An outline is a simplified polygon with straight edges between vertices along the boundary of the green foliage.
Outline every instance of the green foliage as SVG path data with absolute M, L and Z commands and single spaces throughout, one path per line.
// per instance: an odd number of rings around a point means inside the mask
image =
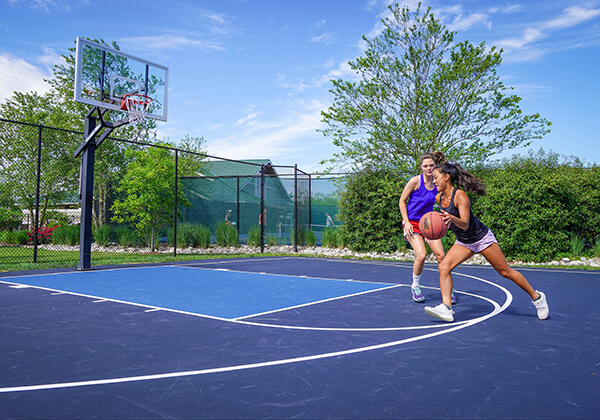
M 600 257 L 600 239 L 597 239 L 594 244 L 591 250 L 591 253 L 593 257 Z
M 298 236 L 297 245 L 301 246 L 306 244 L 306 230 L 300 227 L 298 229 Z M 291 237 L 292 243 L 295 243 L 295 231 L 293 228 Z
M 571 255 L 575 257 L 579 257 L 582 256 L 584 249 L 585 244 L 582 238 L 578 235 L 572 235 L 570 239 L 570 245 Z
M 29 231 L 22 231 L 10 230 L 8 231 L 0 231 L 0 243 L 6 244 L 21 245 L 26 245 L 29 239 Z
M 330 248 L 336 248 L 338 245 L 338 229 L 330 228 L 326 228 L 322 233 L 322 246 Z
M 265 239 L 268 246 L 276 246 L 278 243 L 277 236 L 272 234 L 269 234 Z
M 386 171 L 376 171 L 366 170 L 350 177 L 340 198 L 338 218 L 344 223 L 343 227 L 348 245 L 354 251 L 394 252 L 397 248 L 397 237 L 402 234 L 401 225 L 401 216 L 398 206 L 398 200 L 404 185 L 407 181 L 407 177 L 396 175 Z
M 115 235 L 117 243 L 121 246 L 127 248 L 133 247 L 137 242 L 138 236 L 135 230 L 127 226 L 121 226 L 116 227 Z
M 363 55 L 348 64 L 359 77 L 359 82 L 338 79 L 333 81 L 334 102 L 327 111 L 322 112 L 323 120 L 327 125 L 322 134 L 332 137 L 334 144 L 342 150 L 327 162 L 337 167 L 349 166 L 353 170 L 369 167 L 400 171 L 417 169 L 421 153 L 436 150 L 444 151 L 450 160 L 459 159 L 464 163 L 479 162 L 500 151 L 528 145 L 531 141 L 547 134 L 550 123 L 537 114 L 525 115 L 519 107 L 520 97 L 510 94 L 511 89 L 504 86 L 497 73 L 502 61 L 501 52 L 494 47 L 488 48 L 484 42 L 474 45 L 467 41 L 455 42 L 455 32 L 448 31 L 433 15 L 430 8 L 421 14 L 420 4 L 414 13 L 394 2 L 390 7 L 380 34 L 372 39 L 363 37 L 366 45 Z
M 19 228 L 22 222 L 23 217 L 23 213 L 19 208 L 13 207 L 6 207 L 2 206 L 0 209 L 0 230 L 15 230 Z
M 261 245 L 261 237 L 260 226 L 254 226 L 249 230 L 247 242 L 248 245 L 257 247 Z
M 560 254 L 571 251 L 570 242 L 571 235 L 577 235 L 582 239 L 586 247 L 591 247 L 600 233 L 600 193 L 596 187 L 600 169 L 596 166 L 586 168 L 577 160 L 561 160 L 560 154 L 546 153 L 542 150 L 536 154 L 531 154 L 527 157 L 517 156 L 503 161 L 501 165 L 487 168 L 481 168 L 474 172 L 487 183 L 487 196 L 471 197 L 474 214 L 493 230 L 507 258 L 538 262 L 549 261 Z
M 80 225 L 61 225 L 55 229 L 52 235 L 52 243 L 65 245 L 72 246 L 78 245 L 80 241 Z
M 175 176 L 175 165 L 174 158 L 169 150 L 161 147 L 149 147 L 144 150 L 128 150 L 125 155 L 132 158 L 123 177 L 116 189 L 120 194 L 122 198 L 116 199 L 112 207 L 114 214 L 112 220 L 121 223 L 130 223 L 134 225 L 140 238 L 154 251 L 156 247 L 157 237 L 160 227 L 172 223 L 175 196 L 174 192 Z M 177 205 L 189 205 L 188 200 L 178 193 Z M 178 179 L 178 191 L 182 191 L 181 182 Z
M 228 225 L 225 221 L 222 221 L 217 224 L 215 232 L 217 246 L 227 246 L 227 247 L 239 245 L 239 238 L 237 229 L 233 226 Z
M 199 224 L 189 223 L 179 223 L 177 227 L 177 246 L 181 248 L 191 247 L 200 248 L 208 248 L 211 240 L 211 233 L 209 228 Z M 174 229 L 169 229 L 169 243 L 173 246 L 173 239 Z
M 114 234 L 114 230 L 113 226 L 109 225 L 104 225 L 102 226 L 94 227 L 92 234 L 95 243 L 100 246 L 106 247 L 113 240 Z
M 316 244 L 316 240 L 317 240 L 316 236 L 314 232 L 310 230 L 307 230 L 305 233 L 305 241 L 306 245 L 310 247 L 314 247 Z

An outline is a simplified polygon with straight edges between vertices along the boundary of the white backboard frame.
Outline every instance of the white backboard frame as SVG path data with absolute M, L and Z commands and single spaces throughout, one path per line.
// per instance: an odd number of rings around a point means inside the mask
M 76 50 L 74 98 L 77 102 L 122 112 L 120 100 L 124 93 L 143 93 L 153 98 L 153 103 L 146 116 L 161 121 L 167 121 L 168 102 L 168 77 L 169 71 L 168 67 L 128 54 L 82 38 L 78 36 Z M 103 51 L 106 56 L 125 64 L 128 74 L 124 75 L 110 69 L 104 68 L 104 74 L 100 70 L 96 72 L 98 78 L 93 78 L 91 67 L 83 62 L 86 49 L 97 50 L 100 55 Z M 148 89 L 154 89 L 149 93 L 145 92 L 147 84 L 153 85 Z M 152 80 L 159 80 L 159 83 L 152 84 Z M 138 77 L 132 77 L 131 71 Z

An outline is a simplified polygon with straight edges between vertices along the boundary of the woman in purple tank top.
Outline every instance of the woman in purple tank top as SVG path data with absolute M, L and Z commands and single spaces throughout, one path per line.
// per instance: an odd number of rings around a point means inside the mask
M 444 153 L 440 152 L 424 153 L 420 159 L 421 174 L 410 179 L 403 190 L 399 203 L 402 219 L 404 237 L 416 253 L 416 257 L 414 263 L 411 289 L 413 301 L 420 303 L 424 302 L 425 298 L 420 289 L 420 280 L 424 268 L 424 264 L 427 254 L 424 240 L 425 240 L 434 253 L 439 263 L 445 255 L 441 240 L 429 240 L 423 238 L 419 230 L 419 220 L 424 214 L 433 210 L 437 190 L 433 182 L 433 170 L 435 165 L 445 161 Z
M 472 213 L 470 200 L 467 195 L 462 189 L 475 194 L 484 195 L 486 191 L 482 181 L 463 169 L 458 164 L 444 163 L 435 167 L 433 174 L 434 182 L 439 192 L 436 198 L 441 210 L 442 216 L 455 235 L 457 240 L 439 264 L 441 294 L 443 303 L 435 307 L 425 307 L 425 311 L 430 315 L 448 322 L 454 321 L 454 313 L 452 309 L 451 294 L 453 287 L 452 270 L 464 261 L 468 259 L 476 253 L 480 253 L 494 268 L 500 275 L 511 280 L 530 296 L 535 307 L 539 319 L 546 319 L 549 315 L 549 310 L 545 294 L 534 289 L 523 275 L 509 266 L 491 230 L 477 219 Z

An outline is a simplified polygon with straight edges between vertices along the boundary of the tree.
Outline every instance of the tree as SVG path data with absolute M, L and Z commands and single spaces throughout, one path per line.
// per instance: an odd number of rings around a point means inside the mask
M 29 220 L 33 221 L 36 208 L 38 161 L 38 145 L 40 134 L 39 128 L 33 125 L 18 125 L 6 122 L 0 122 L 0 188 L 10 193 L 12 202 L 29 213 Z M 47 212 L 53 203 L 64 203 L 69 195 L 74 196 L 77 190 L 78 164 L 72 157 L 72 152 L 80 140 L 77 135 L 61 130 L 50 130 L 46 129 L 41 131 L 42 145 L 40 152 L 40 203 L 39 224 L 44 226 L 48 221 L 49 213 Z M 34 92 L 22 93 L 17 92 L 0 106 L 0 114 L 4 118 L 32 124 L 54 124 L 64 116 L 63 109 L 53 102 L 50 95 L 40 95 Z
M 333 143 L 343 149 L 327 161 L 338 167 L 350 167 L 353 171 L 364 167 L 416 171 L 419 157 L 423 153 L 441 149 L 452 160 L 458 160 L 465 164 L 482 161 L 503 150 L 529 145 L 531 141 L 548 133 L 551 123 L 538 114 L 524 115 L 519 107 L 520 97 L 508 94 L 511 89 L 504 86 L 497 74 L 502 52 L 494 47 L 487 50 L 485 42 L 473 46 L 468 40 L 454 45 L 455 33 L 447 30 L 433 15 L 429 7 L 423 15 L 419 5 L 414 15 L 408 8 L 393 4 L 389 8 L 391 16 L 383 20 L 384 28 L 381 34 L 372 39 L 363 38 L 367 45 L 364 55 L 348 63 L 358 76 L 360 81 L 333 80 L 334 104 L 321 114 L 327 127 L 321 131 L 324 135 L 333 137 Z
M 130 223 L 134 224 L 139 235 L 154 252 L 156 248 L 156 241 L 159 229 L 165 225 L 173 223 L 173 214 L 175 195 L 174 187 L 175 181 L 175 161 L 174 157 L 166 144 L 158 144 L 157 147 L 149 147 L 144 150 L 128 150 L 124 153 L 129 160 L 129 164 L 123 178 L 117 186 L 116 189 L 121 198 L 116 199 L 112 207 L 114 214 L 111 220 L 121 223 Z M 178 194 L 177 205 L 184 205 L 189 204 L 182 194 Z M 178 191 L 182 191 L 181 181 L 178 181 Z

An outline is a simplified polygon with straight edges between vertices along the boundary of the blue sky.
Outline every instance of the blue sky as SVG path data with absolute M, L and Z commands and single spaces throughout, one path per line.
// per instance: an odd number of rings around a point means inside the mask
M 361 35 L 377 36 L 388 0 L 200 0 L 196 1 L 112 0 L 0 0 L 0 102 L 11 96 L 13 91 L 43 91 L 48 88 L 42 79 L 51 75 L 52 68 L 74 43 L 77 36 L 117 41 L 123 51 L 170 67 L 169 120 L 158 127 L 159 137 L 178 140 L 186 134 L 205 137 L 210 154 L 236 159 L 269 158 L 276 164 L 297 165 L 308 172 L 324 169 L 317 163 L 339 150 L 317 130 L 321 125 L 320 111 L 326 109 L 333 101 L 330 78 L 352 79 L 347 63 L 361 54 L 363 46 Z M 596 127 L 600 112 L 600 0 L 565 1 L 547 0 L 427 0 L 422 3 L 432 8 L 448 29 L 458 31 L 457 39 L 497 46 L 505 50 L 499 74 L 506 85 L 515 87 L 515 93 L 523 98 L 521 105 L 525 113 L 539 113 L 553 122 L 552 132 L 531 146 L 582 158 L 588 163 L 600 163 L 600 130 Z M 418 1 L 401 2 L 414 8 Z

